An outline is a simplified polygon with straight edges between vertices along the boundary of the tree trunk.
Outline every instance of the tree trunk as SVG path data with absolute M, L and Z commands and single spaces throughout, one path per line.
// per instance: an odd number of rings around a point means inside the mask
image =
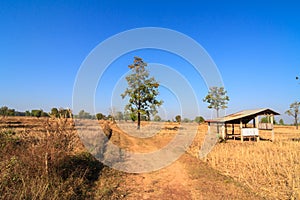
M 150 112 L 147 112 L 147 121 L 150 121 Z
M 140 130 L 141 126 L 141 110 L 140 112 L 141 106 L 141 102 L 139 99 L 138 104 L 138 125 L 137 130 Z M 139 95 L 140 97 L 140 94 Z
M 295 121 L 296 129 L 298 129 L 298 118 L 297 120 L 298 117 L 296 113 L 295 117 Z
M 138 121 L 137 128 L 139 131 L 140 127 L 140 123 L 141 119 L 140 112 L 138 112 Z

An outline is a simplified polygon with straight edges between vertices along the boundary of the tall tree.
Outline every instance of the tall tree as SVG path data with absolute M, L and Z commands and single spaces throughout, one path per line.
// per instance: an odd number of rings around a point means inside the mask
M 219 117 L 219 110 L 227 108 L 227 104 L 229 100 L 229 97 L 225 94 L 227 94 L 227 91 L 223 88 L 225 87 L 211 87 L 207 95 L 203 100 L 205 102 L 209 103 L 208 108 L 211 109 L 215 109 L 217 112 L 217 117 Z
M 127 95 L 129 98 L 129 102 L 124 109 L 128 111 L 133 115 L 137 114 L 137 129 L 141 129 L 140 128 L 141 115 L 146 115 L 149 117 L 151 113 L 153 115 L 157 113 L 157 107 L 162 105 L 163 101 L 156 99 L 158 94 L 159 94 L 158 89 L 159 85 L 157 81 L 153 77 L 149 77 L 149 71 L 146 69 L 147 65 L 142 59 L 138 57 L 134 57 L 134 62 L 128 66 L 131 70 L 131 74 L 126 77 L 127 82 L 128 86 L 123 94 L 121 94 L 123 100 Z
M 296 126 L 296 129 L 298 129 L 298 118 L 299 112 L 300 102 L 295 101 L 295 102 L 290 105 L 290 109 L 285 112 L 287 114 L 293 117 L 294 117 L 294 122 Z

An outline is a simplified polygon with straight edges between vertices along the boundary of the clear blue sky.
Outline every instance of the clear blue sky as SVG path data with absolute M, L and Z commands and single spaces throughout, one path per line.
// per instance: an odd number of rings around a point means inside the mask
M 300 3 L 296 1 L 165 1 L 158 0 L 146 1 L 32 1 L 22 0 L 18 1 L 2 0 L 0 4 L 0 90 L 0 106 L 4 105 L 22 111 L 41 108 L 48 111 L 53 107 L 72 107 L 72 99 L 73 85 L 78 71 L 82 62 L 93 48 L 109 37 L 126 30 L 141 27 L 160 27 L 172 29 L 183 33 L 191 37 L 204 47 L 216 64 L 221 74 L 230 99 L 229 107 L 227 113 L 235 112 L 240 110 L 267 107 L 274 109 L 283 114 L 292 102 L 300 99 L 300 85 L 295 78 L 300 72 Z M 132 56 L 137 54 L 150 63 L 162 63 L 173 67 L 180 71 L 178 62 L 184 66 L 184 61 L 176 61 L 176 57 L 166 54 L 165 56 L 158 52 L 142 51 L 129 53 L 118 60 L 113 64 L 120 66 L 125 66 L 123 70 L 111 68 L 111 73 L 106 75 L 113 77 L 118 71 L 120 76 L 128 70 L 126 66 L 132 62 Z M 199 99 L 200 110 L 206 118 L 210 116 L 210 112 L 201 100 L 207 92 L 205 85 L 201 80 L 196 92 Z M 106 113 L 110 106 L 104 102 L 96 104 L 96 108 L 100 111 Z M 193 84 L 197 84 L 198 77 L 187 71 L 186 78 Z M 107 78 L 105 85 L 115 85 L 114 78 Z M 100 98 L 106 98 L 105 94 L 96 94 Z M 168 102 L 172 102 L 175 98 L 170 96 Z M 286 120 L 290 119 L 286 116 L 281 115 Z M 110 86 L 105 89 L 110 91 Z

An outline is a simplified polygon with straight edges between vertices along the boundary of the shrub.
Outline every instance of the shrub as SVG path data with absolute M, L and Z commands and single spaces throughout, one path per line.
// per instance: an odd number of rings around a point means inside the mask
M 97 113 L 96 116 L 97 120 L 104 120 L 105 119 L 105 115 L 101 113 Z
M 72 129 L 71 130 L 66 120 L 57 120 L 50 123 L 48 119 L 45 124 L 47 135 L 41 132 L 33 134 L 29 131 L 16 132 L 12 129 L 0 131 L 0 143 L 2 148 L 0 148 L 0 189 L 1 199 L 93 199 L 93 193 L 90 188 L 98 178 L 103 165 L 98 161 L 89 153 L 78 150 L 78 146 L 80 146 L 79 140 Z M 75 145 L 77 149 L 76 152 L 74 151 Z
M 197 116 L 197 118 L 196 116 L 194 121 L 198 123 L 199 124 L 203 123 L 204 121 L 205 123 L 205 119 L 201 116 Z
M 176 122 L 181 122 L 181 116 L 179 115 L 178 114 L 175 118 Z
M 161 121 L 161 117 L 157 115 L 154 116 L 154 121 Z

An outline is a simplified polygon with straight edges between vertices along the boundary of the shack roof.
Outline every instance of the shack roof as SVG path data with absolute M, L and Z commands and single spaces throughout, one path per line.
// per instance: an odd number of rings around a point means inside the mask
M 247 123 L 251 120 L 257 116 L 264 115 L 272 115 L 270 114 L 276 115 L 280 115 L 280 114 L 268 108 L 262 108 L 260 109 L 246 110 L 231 114 L 226 116 L 213 119 L 209 120 L 205 120 L 208 122 L 215 123 L 228 123 L 239 124 L 241 120 L 243 123 Z

